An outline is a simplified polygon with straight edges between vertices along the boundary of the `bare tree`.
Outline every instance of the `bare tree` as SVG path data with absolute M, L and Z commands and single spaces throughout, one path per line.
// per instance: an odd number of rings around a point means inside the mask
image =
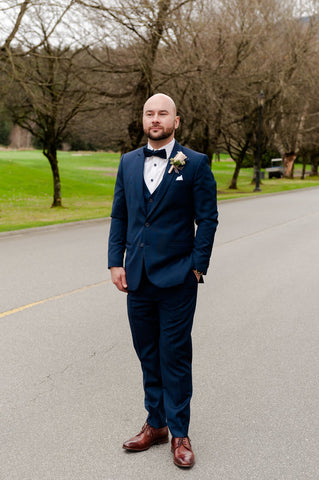
M 40 6 L 31 12 L 32 23 L 26 31 L 25 41 L 28 49 L 28 55 L 21 55 L 21 48 L 8 50 L 8 61 L 7 74 L 10 80 L 6 99 L 7 107 L 10 111 L 14 122 L 32 133 L 42 145 L 44 154 L 49 161 L 53 176 L 54 193 L 52 207 L 62 206 L 60 175 L 58 165 L 57 150 L 66 135 L 68 126 L 75 116 L 82 112 L 96 108 L 95 104 L 92 100 L 92 93 L 82 82 L 84 69 L 85 47 L 80 48 L 65 44 L 65 32 L 71 32 L 63 26 L 61 35 L 57 32 L 53 34 L 75 2 L 71 1 L 66 5 L 64 1 L 59 4 L 55 1 L 50 11 Z M 32 28 L 35 29 L 37 44 L 32 43 Z
M 13 41 L 21 25 L 24 16 L 27 10 L 30 5 L 32 0 L 24 0 L 22 3 L 17 1 L 5 1 L 1 0 L 0 5 L 0 10 L 2 18 L 2 25 L 4 25 L 9 16 L 13 19 L 6 34 L 1 40 L 2 44 L 0 48 L 0 58 L 5 57 L 6 55 L 6 51 L 10 48 Z
M 257 95 L 262 87 L 263 82 L 269 80 L 269 60 L 259 53 L 265 50 L 269 34 L 274 24 L 274 1 L 262 8 L 259 1 L 246 2 L 242 0 L 227 0 L 219 6 L 208 4 L 204 24 L 201 28 L 196 41 L 200 62 L 199 66 L 201 81 L 201 89 L 192 88 L 191 91 L 203 96 L 205 100 L 205 107 L 201 110 L 205 117 L 198 116 L 197 125 L 201 120 L 205 125 L 204 136 L 206 145 L 210 144 L 209 154 L 225 148 L 236 163 L 234 174 L 231 184 L 231 188 L 237 188 L 237 179 L 244 158 L 248 151 L 252 152 L 251 148 L 254 139 L 257 122 Z M 208 142 L 205 138 L 208 133 Z
M 237 179 L 244 156 L 249 152 L 256 160 L 260 143 L 263 151 L 275 146 L 279 150 L 278 137 L 288 142 L 292 132 L 286 128 L 281 136 L 278 125 L 287 125 L 287 118 L 294 127 L 294 131 L 298 133 L 304 124 L 307 114 L 305 107 L 300 105 L 304 93 L 301 78 L 305 77 L 304 69 L 310 59 L 316 31 L 313 24 L 308 29 L 301 27 L 294 15 L 293 2 L 285 4 L 275 0 L 265 5 L 258 0 L 251 2 L 240 0 L 230 0 L 223 2 L 221 19 L 218 39 L 219 49 L 211 47 L 212 41 L 205 45 L 209 45 L 211 65 L 219 65 L 213 71 L 208 64 L 207 73 L 206 89 L 211 89 L 215 94 L 218 107 L 211 108 L 213 121 L 219 125 L 222 143 L 236 163 L 234 174 L 230 187 L 237 188 Z M 263 115 L 262 138 L 258 139 L 258 107 L 257 100 L 260 90 L 264 90 L 266 99 Z M 288 91 L 292 92 L 290 107 L 294 106 L 294 110 L 288 108 L 288 104 L 282 99 L 289 96 Z M 295 134 L 295 138 L 298 142 L 301 135 Z M 214 33 L 219 30 L 215 28 L 210 29 Z M 293 111 L 297 116 L 293 117 Z
M 315 82 L 314 71 L 314 59 L 318 55 L 317 48 L 318 23 L 315 17 L 304 20 L 291 19 L 286 29 L 281 49 L 282 67 L 277 80 L 277 88 L 278 94 L 273 105 L 272 121 L 269 126 L 272 131 L 272 143 L 282 156 L 284 163 L 284 170 L 286 178 L 292 178 L 295 159 L 302 151 L 306 133 L 309 126 L 309 120 L 310 110 L 315 98 L 315 91 L 313 87 Z M 317 114 L 312 111 L 311 117 Z
M 137 2 L 133 0 L 120 0 L 107 2 L 102 0 L 77 0 L 78 4 L 88 9 L 91 14 L 92 21 L 108 29 L 113 25 L 113 42 L 118 46 L 124 43 L 130 52 L 130 61 L 128 65 L 123 65 L 115 58 L 109 57 L 105 65 L 105 72 L 116 71 L 126 74 L 127 87 L 124 96 L 128 98 L 126 106 L 129 110 L 128 136 L 129 142 L 123 146 L 125 150 L 138 147 L 144 135 L 141 120 L 141 108 L 147 98 L 157 90 L 157 74 L 156 70 L 159 62 L 159 56 L 165 51 L 164 47 L 168 42 L 170 30 L 181 10 L 187 6 L 193 4 L 195 0 L 155 0 L 151 2 Z M 166 64 L 167 74 L 175 69 L 173 65 Z
M 12 95 L 9 104 L 17 122 L 24 125 L 40 139 L 56 180 L 54 205 L 61 204 L 56 156 L 56 148 L 70 131 L 79 132 L 81 128 L 75 125 L 75 119 L 87 122 L 89 116 L 93 132 L 94 122 L 106 124 L 110 140 L 125 150 L 137 147 L 142 139 L 141 108 L 147 97 L 153 93 L 164 90 L 176 99 L 182 119 L 179 137 L 183 142 L 212 156 L 213 152 L 226 149 L 237 164 L 231 186 L 236 189 L 238 175 L 246 153 L 256 156 L 258 145 L 257 133 L 258 113 L 257 96 L 261 89 L 266 93 L 266 104 L 264 109 L 262 142 L 263 148 L 275 147 L 285 152 L 302 150 L 305 143 L 305 133 L 314 127 L 308 120 L 316 114 L 306 106 L 312 104 L 310 95 L 307 102 L 303 102 L 303 90 L 311 84 L 305 74 L 316 51 L 314 23 L 308 28 L 295 20 L 294 1 L 269 0 L 266 4 L 260 0 L 227 0 L 217 3 L 206 0 L 155 0 L 151 2 L 136 2 L 132 0 L 77 0 L 40 2 L 30 0 L 19 24 L 17 9 L 14 23 L 20 26 L 6 50 L 10 63 L 6 65 L 14 88 L 21 93 Z

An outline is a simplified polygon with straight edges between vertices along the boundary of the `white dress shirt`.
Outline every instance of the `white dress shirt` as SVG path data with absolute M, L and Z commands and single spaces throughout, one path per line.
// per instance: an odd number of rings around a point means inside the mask
M 156 156 L 146 157 L 144 164 L 144 180 L 149 191 L 150 191 L 151 195 L 156 189 L 161 182 L 162 181 L 167 164 L 172 152 L 175 142 L 175 138 L 171 142 L 160 148 L 166 150 L 166 154 L 167 158 L 165 159 Z M 148 143 L 147 147 L 152 150 L 154 150 Z

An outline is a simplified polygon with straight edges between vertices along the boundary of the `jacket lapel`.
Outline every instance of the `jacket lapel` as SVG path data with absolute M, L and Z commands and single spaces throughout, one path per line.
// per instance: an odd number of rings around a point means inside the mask
M 137 202 L 138 204 L 143 206 L 143 210 L 144 208 L 144 193 L 143 189 L 144 175 L 144 155 L 143 148 L 142 148 L 137 152 L 137 156 L 135 161 L 136 163 L 136 168 L 134 169 L 135 175 L 134 173 L 135 189 Z
M 147 214 L 147 218 L 152 214 L 159 204 L 160 203 L 172 181 L 176 179 L 176 175 L 174 171 L 170 174 L 168 174 L 168 170 L 170 169 L 170 159 L 168 159 L 168 161 L 164 174 L 163 179 L 159 186 L 158 187 L 158 191 L 153 203 Z M 170 158 L 173 158 L 182 147 L 175 141 L 175 144 L 172 151 Z

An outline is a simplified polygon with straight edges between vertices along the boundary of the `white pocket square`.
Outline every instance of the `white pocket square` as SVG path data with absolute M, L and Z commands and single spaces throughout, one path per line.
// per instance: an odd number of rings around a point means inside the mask
M 177 177 L 176 180 L 177 181 L 183 181 L 183 176 L 181 175 Z

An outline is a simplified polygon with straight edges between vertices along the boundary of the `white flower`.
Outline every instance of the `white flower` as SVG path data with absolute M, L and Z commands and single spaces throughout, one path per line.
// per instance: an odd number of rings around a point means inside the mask
M 168 172 L 169 174 L 174 170 L 176 174 L 177 173 L 183 168 L 186 163 L 186 159 L 187 157 L 182 151 L 178 151 L 175 157 L 170 159 L 170 162 L 171 166 Z
M 176 155 L 173 160 L 174 160 L 174 164 L 176 160 L 176 162 L 180 162 L 183 166 L 185 163 L 185 159 L 187 158 L 185 154 L 181 151 L 178 151 Z

